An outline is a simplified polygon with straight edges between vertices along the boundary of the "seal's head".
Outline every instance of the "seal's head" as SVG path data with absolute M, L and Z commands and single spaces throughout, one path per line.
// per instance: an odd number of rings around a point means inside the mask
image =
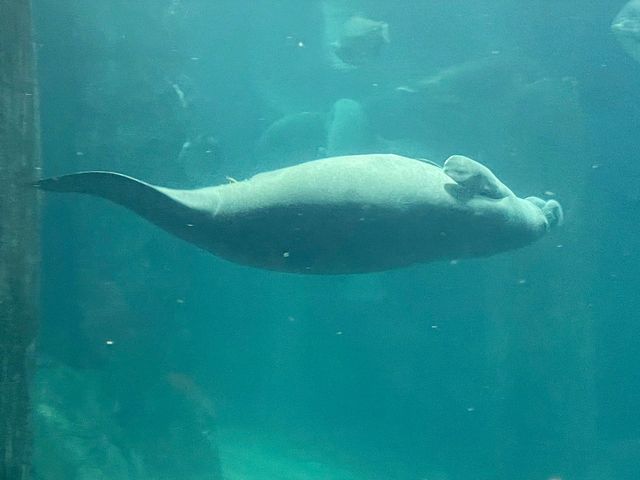
M 612 22 L 611 29 L 614 34 L 626 52 L 636 60 L 640 62 L 640 0 L 631 0 L 619 12 Z
M 477 251 L 491 252 L 495 248 L 514 248 L 526 245 L 542 237 L 552 228 L 562 223 L 563 215 L 561 205 L 555 200 L 546 201 L 537 197 L 519 198 L 491 172 L 489 168 L 467 157 L 455 154 L 444 163 L 443 172 L 454 181 L 443 186 L 451 196 L 456 199 L 455 209 L 465 213 L 464 223 L 475 233 L 473 243 L 479 245 Z

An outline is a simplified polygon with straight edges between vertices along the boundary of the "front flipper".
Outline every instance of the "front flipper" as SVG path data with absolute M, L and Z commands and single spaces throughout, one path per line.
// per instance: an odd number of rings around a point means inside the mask
M 465 156 L 459 155 L 455 155 L 448 158 L 445 162 L 443 168 L 444 173 L 456 182 L 458 188 L 448 188 L 448 191 L 456 196 L 468 196 L 481 195 L 489 198 L 498 199 L 504 198 L 513 194 L 487 167 Z

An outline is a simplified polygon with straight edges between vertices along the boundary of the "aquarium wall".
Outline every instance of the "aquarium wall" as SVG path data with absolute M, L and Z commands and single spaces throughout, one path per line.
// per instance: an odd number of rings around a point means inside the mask
M 561 203 L 564 222 L 532 245 L 487 257 L 444 260 L 365 274 L 309 275 L 265 270 L 229 262 L 177 238 L 118 205 L 91 196 L 45 193 L 42 232 L 42 321 L 34 392 L 35 470 L 37 479 L 494 479 L 632 479 L 640 475 L 640 414 L 635 406 L 640 390 L 638 309 L 640 173 L 637 144 L 640 65 L 611 26 L 625 2 L 414 1 L 332 0 L 313 1 L 97 0 L 34 0 L 42 121 L 43 177 L 82 171 L 116 171 L 165 188 L 190 189 L 241 182 L 259 173 L 341 155 L 395 154 L 441 166 L 450 155 L 465 155 L 488 167 L 516 195 Z

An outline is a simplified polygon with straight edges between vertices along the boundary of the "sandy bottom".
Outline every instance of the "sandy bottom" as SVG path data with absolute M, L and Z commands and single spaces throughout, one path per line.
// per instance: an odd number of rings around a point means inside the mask
M 307 442 L 300 442 L 290 436 L 279 434 L 254 433 L 231 428 L 220 428 L 216 434 L 219 453 L 225 480 L 375 480 L 384 478 L 370 471 L 364 471 L 363 465 L 358 465 L 356 459 L 350 459 L 339 453 L 318 446 L 310 447 Z

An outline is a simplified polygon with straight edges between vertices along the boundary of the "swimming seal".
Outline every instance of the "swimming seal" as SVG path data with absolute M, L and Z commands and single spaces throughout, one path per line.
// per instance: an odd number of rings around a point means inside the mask
M 349 274 L 382 271 L 431 261 L 486 256 L 525 246 L 540 238 L 562 220 L 562 210 L 558 202 L 535 197 L 519 198 L 484 165 L 461 155 L 451 156 L 442 167 L 432 163 L 391 154 L 369 154 L 334 157 L 311 161 L 290 167 L 258 174 L 247 180 L 192 190 L 173 189 L 156 186 L 114 172 L 85 172 L 40 180 L 35 186 L 48 191 L 81 193 L 102 197 L 125 207 L 172 234 L 229 261 L 265 269 L 304 274 Z

